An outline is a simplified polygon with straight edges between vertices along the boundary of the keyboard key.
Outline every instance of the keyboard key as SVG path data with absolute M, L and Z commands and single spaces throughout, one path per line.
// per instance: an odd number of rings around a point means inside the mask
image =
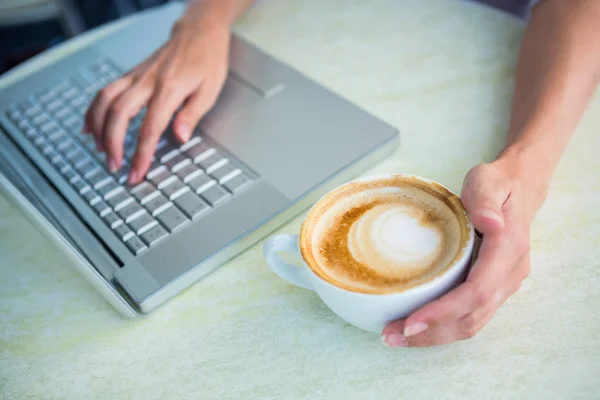
M 56 157 L 60 157 L 56 151 L 54 151 L 51 147 L 47 147 L 49 148 L 44 149 L 43 153 L 46 159 L 52 162 L 52 160 L 56 158 Z
M 228 190 L 233 193 L 235 193 L 242 189 L 252 181 L 244 174 L 240 174 L 236 176 L 227 181 L 224 185 L 224 187 Z
M 99 196 L 93 190 L 89 190 L 82 194 L 82 196 L 88 203 L 89 204 L 93 206 L 95 204 L 99 201 L 101 200 Z
M 93 175 L 92 172 L 97 171 L 102 171 L 93 161 L 89 160 L 88 161 L 88 162 L 80 164 L 76 166 L 77 171 L 83 176 L 88 176 Z
M 44 114 L 40 114 L 32 118 L 33 123 L 39 128 L 50 121 L 50 119 Z
M 198 167 L 192 164 L 190 164 L 180 169 L 177 173 L 178 177 L 185 183 L 187 183 L 194 178 L 199 175 L 203 173 Z
M 93 206 L 94 210 L 102 217 L 106 215 L 107 213 L 111 211 L 110 209 L 104 201 L 97 201 Z
M 138 235 L 140 235 L 158 224 L 158 222 L 153 219 L 148 213 L 144 211 L 145 212 L 135 219 L 130 223 L 129 222 L 129 227 Z
M 110 211 L 107 213 L 102 217 L 106 224 L 112 229 L 116 228 L 118 225 L 122 224 L 122 221 L 114 212 Z
M 147 173 L 146 176 L 147 179 L 150 179 L 159 173 L 164 170 L 166 170 L 166 167 L 165 167 L 157 161 L 153 161 L 149 168 Z
M 56 159 L 55 157 L 55 161 L 54 163 L 55 167 L 59 172 L 63 173 L 63 171 L 65 171 L 70 168 L 67 163 L 66 163 L 60 158 Z
M 69 138 L 61 143 L 61 144 L 57 146 L 58 150 L 60 150 L 63 155 L 66 155 L 70 153 L 78 148 L 73 141 Z
M 162 192 L 166 195 L 169 200 L 173 201 L 184 193 L 190 190 L 188 187 L 183 184 L 180 180 L 175 177 L 172 178 L 174 179 L 170 179 L 168 185 L 162 188 Z
M 42 113 L 42 110 L 37 105 L 31 104 L 29 101 L 29 104 L 25 105 L 26 104 L 23 105 L 24 113 L 23 113 L 25 117 L 30 118 Z
M 56 146 L 58 146 L 65 141 L 69 139 L 67 135 L 61 130 L 59 130 L 55 132 L 49 135 L 48 134 L 48 139 Z
M 166 162 L 179 154 L 179 150 L 175 149 L 170 149 L 170 146 L 166 146 L 156 151 L 156 155 L 157 159 L 159 159 L 161 163 L 166 163 Z
M 119 192 L 110 197 L 106 200 L 111 207 L 116 211 L 118 211 L 130 203 L 134 201 L 133 197 L 123 190 Z
M 125 220 L 126 223 L 129 223 L 135 219 L 140 216 L 145 212 L 139 204 L 135 202 L 131 202 L 117 211 L 118 215 Z
M 216 184 L 216 182 L 207 175 L 203 174 L 193 179 L 188 182 L 188 185 L 194 192 L 198 194 Z
M 208 189 L 204 191 L 200 194 L 204 200 L 208 202 L 213 207 L 225 200 L 225 199 L 231 195 L 224 189 L 218 185 L 214 185 Z
M 165 162 L 165 166 L 172 172 L 175 173 L 187 165 L 191 164 L 191 160 L 187 158 L 181 154 L 177 154 L 172 158 Z
M 131 190 L 131 192 L 134 196 L 142 205 L 149 201 L 152 198 L 160 193 L 156 189 L 151 183 L 147 182 L 143 182 Z
M 117 194 L 123 191 L 123 188 L 115 182 L 113 181 L 103 186 L 99 189 L 98 190 L 99 194 L 105 199 L 108 199 Z
M 154 197 L 143 206 L 154 216 L 156 216 L 167 209 L 173 205 L 169 202 L 166 197 L 161 194 Z
M 117 182 L 122 185 L 126 183 L 127 181 L 130 168 L 127 166 L 122 166 L 117 172 L 113 174 L 114 177 Z
M 63 171 L 62 170 L 63 175 L 68 182 L 73 183 L 75 178 L 79 178 L 75 171 L 72 169 L 70 168 Z
M 202 140 L 202 138 L 198 136 L 195 136 L 191 138 L 187 142 L 180 146 L 179 150 L 183 152 L 193 147 L 197 144 L 199 144 Z
M 126 241 L 133 237 L 134 235 L 133 231 L 125 224 L 119 224 L 114 230 L 116 235 L 123 241 Z
M 106 172 L 102 171 L 101 173 L 97 174 L 96 174 L 89 179 L 90 183 L 92 183 L 94 188 L 97 190 L 104 186 L 114 182 L 114 181 Z M 101 175 L 104 179 L 99 179 Z M 94 183 L 91 182 L 96 182 Z
M 210 209 L 208 205 L 196 195 L 190 192 L 188 192 L 179 197 L 175 202 L 175 203 L 189 218 L 194 219 Z
M 231 163 L 228 163 L 223 166 L 215 170 L 210 175 L 217 180 L 219 184 L 223 184 L 232 178 L 238 175 L 242 172 L 240 169 L 234 167 Z
M 137 236 L 133 236 L 125 242 L 128 248 L 131 250 L 134 255 L 136 255 L 140 253 L 145 249 L 146 249 L 146 245 Z
M 169 232 L 173 232 L 185 226 L 189 221 L 185 215 L 179 210 L 175 207 L 169 207 L 169 208 L 156 217 L 166 228 Z
M 169 171 L 165 168 L 166 169 L 162 169 L 151 177 L 150 180 L 156 187 L 161 188 L 161 185 L 164 186 L 163 182 L 173 177 Z
M 42 149 L 45 147 L 49 146 L 48 145 L 46 141 L 43 137 L 39 136 L 33 142 L 33 143 L 37 148 L 41 150 Z
M 64 107 L 63 103 L 60 100 L 56 99 L 54 100 L 53 100 L 47 104 L 46 105 L 46 110 L 50 111 L 50 112 L 54 113 L 63 107 Z
M 71 156 L 69 159 L 72 165 L 77 166 L 88 161 L 89 159 L 88 155 L 81 151 L 79 151 L 75 154 L 71 154 Z
M 159 241 L 167 236 L 167 233 L 163 227 L 159 225 L 157 225 L 140 236 L 142 239 L 149 247 L 156 245 Z
M 88 186 L 85 181 L 84 181 L 80 179 L 73 183 L 73 187 L 77 190 L 78 193 L 81 193 L 84 188 L 88 187 Z
M 220 167 L 228 163 L 228 159 L 224 157 L 221 153 L 216 152 L 210 156 L 202 161 L 198 163 L 200 167 L 206 171 L 209 174 Z
M 204 143 L 200 143 L 185 151 L 185 154 L 190 158 L 191 158 L 194 163 L 198 163 L 202 161 L 210 156 L 216 152 L 216 150 Z

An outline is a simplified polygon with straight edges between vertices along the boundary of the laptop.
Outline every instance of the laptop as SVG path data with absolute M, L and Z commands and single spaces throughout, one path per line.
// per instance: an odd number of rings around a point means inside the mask
M 171 26 L 185 9 L 181 3 L 171 3 L 139 14 L 121 28 L 0 90 L 0 186 L 2 193 L 67 255 L 75 268 L 124 316 L 133 317 L 150 312 L 311 206 L 322 194 L 355 176 L 396 149 L 399 142 L 399 131 L 233 34 L 228 77 L 216 104 L 197 126 L 191 140 L 183 145 L 174 141 L 169 128 L 163 134 L 148 175 L 141 184 L 131 188 L 126 181 L 128 161 L 132 156 L 143 111 L 130 122 L 124 146 L 126 165 L 114 175 L 105 167 L 104 154 L 96 152 L 91 137 L 80 133 L 84 114 L 96 91 L 140 62 L 168 39 Z

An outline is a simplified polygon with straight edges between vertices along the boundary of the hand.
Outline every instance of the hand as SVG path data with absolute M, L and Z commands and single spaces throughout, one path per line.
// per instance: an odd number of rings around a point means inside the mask
M 137 145 L 129 174 L 129 183 L 138 183 L 145 176 L 160 136 L 167 127 L 174 113 L 181 106 L 173 121 L 173 129 L 176 137 L 182 142 L 187 142 L 200 119 L 214 104 L 223 85 L 227 74 L 230 34 L 228 26 L 217 24 L 199 27 L 191 21 L 181 22 L 175 26 L 170 40 L 140 65 L 119 79 L 111 83 L 98 93 L 86 113 L 84 131 L 93 133 L 98 151 L 106 151 L 107 163 L 110 170 L 114 172 L 121 168 L 123 157 L 123 143 L 129 121 L 146 105 L 147 113 L 140 127 Z
M 482 164 L 472 169 L 465 178 L 461 197 L 473 225 L 483 236 L 479 254 L 464 283 L 440 298 L 424 306 L 405 319 L 390 323 L 384 330 L 382 339 L 384 343 L 390 346 L 428 346 L 444 344 L 473 337 L 488 323 L 502 304 L 519 289 L 523 280 L 528 276 L 530 267 L 529 251 L 530 241 L 530 225 L 536 209 L 530 186 L 521 181 L 516 173 L 512 173 L 509 167 L 501 162 L 497 162 L 490 164 Z

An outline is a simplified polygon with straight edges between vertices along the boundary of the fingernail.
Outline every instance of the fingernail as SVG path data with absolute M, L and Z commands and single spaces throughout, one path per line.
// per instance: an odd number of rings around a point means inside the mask
M 405 327 L 404 331 L 404 335 L 405 337 L 409 337 L 415 335 L 424 331 L 428 328 L 427 324 L 419 322 Z
M 488 209 L 484 209 L 480 211 L 479 210 L 479 215 L 486 218 L 493 219 L 500 221 L 502 221 L 502 217 L 496 212 Z
M 184 123 L 180 123 L 182 124 L 179 124 L 178 129 L 179 139 L 182 141 L 187 141 L 191 135 L 191 130 L 190 126 Z
M 389 333 L 391 334 L 386 334 L 382 336 L 382 342 L 385 346 L 392 347 L 406 347 L 408 346 L 408 342 L 405 336 L 401 334 L 397 333 Z
M 130 184 L 136 183 L 138 179 L 138 175 L 137 172 L 133 171 L 131 171 L 129 175 L 128 180 Z
M 109 156 L 108 159 L 108 164 L 109 170 L 113 173 L 115 173 L 117 170 L 117 166 L 116 162 L 113 158 Z

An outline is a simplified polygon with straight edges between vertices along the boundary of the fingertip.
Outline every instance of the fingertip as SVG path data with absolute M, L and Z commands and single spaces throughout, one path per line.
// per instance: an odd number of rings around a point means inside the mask
M 428 325 L 426 323 L 420 322 L 415 322 L 417 323 L 406 324 L 403 333 L 405 337 L 408 337 L 416 335 L 423 332 L 428 329 Z
M 388 335 L 391 334 L 399 334 L 397 333 L 403 334 L 404 330 L 405 323 L 406 319 L 402 319 L 394 321 L 393 321 L 387 324 L 384 328 L 382 332 L 382 336 Z
M 504 227 L 504 220 L 502 216 L 497 212 L 489 209 L 481 209 L 483 210 L 478 210 L 472 218 L 473 219 L 473 223 L 477 230 L 483 233 L 494 232 L 499 230 Z
M 177 121 L 174 128 L 175 134 L 178 140 L 183 143 L 187 142 L 190 138 L 192 134 L 192 130 L 190 126 L 190 125 L 185 122 L 183 122 Z

